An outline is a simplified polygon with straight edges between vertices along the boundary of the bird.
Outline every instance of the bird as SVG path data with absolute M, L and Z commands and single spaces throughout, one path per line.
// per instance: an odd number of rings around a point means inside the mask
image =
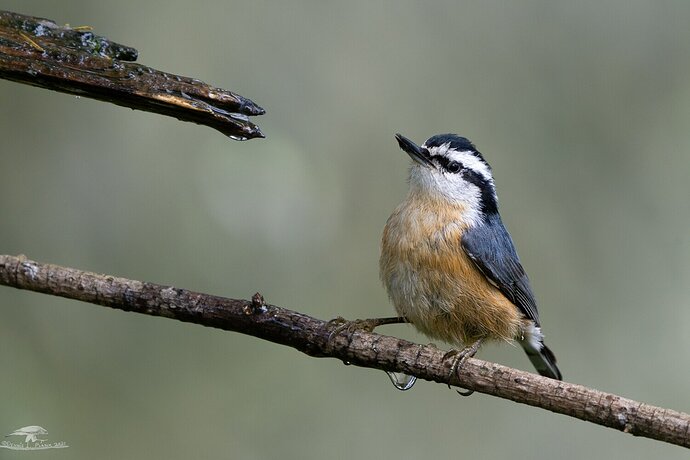
M 409 190 L 407 196 L 388 218 L 383 231 L 379 266 L 381 280 L 398 315 L 398 322 L 408 322 L 426 336 L 463 348 L 455 351 L 458 356 L 451 369 L 456 373 L 458 363 L 475 354 L 484 340 L 518 342 L 539 374 L 554 379 L 563 380 L 555 356 L 545 344 L 535 297 L 510 235 L 501 220 L 492 169 L 471 141 L 456 134 L 440 134 L 432 136 L 420 146 L 400 134 L 395 134 L 399 146 L 412 160 L 409 172 Z M 381 324 L 389 324 L 396 321 L 383 317 Z

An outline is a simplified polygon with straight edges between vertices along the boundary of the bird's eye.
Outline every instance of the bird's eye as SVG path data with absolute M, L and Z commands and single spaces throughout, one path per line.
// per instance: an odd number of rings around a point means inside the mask
M 452 173 L 458 173 L 462 168 L 462 164 L 456 161 L 450 161 L 447 166 L 447 170 Z

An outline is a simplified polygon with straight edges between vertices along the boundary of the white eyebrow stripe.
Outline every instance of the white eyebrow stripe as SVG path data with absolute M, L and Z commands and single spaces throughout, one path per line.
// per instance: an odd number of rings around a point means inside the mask
M 492 180 L 492 174 L 487 164 L 475 156 L 472 152 L 466 151 L 451 151 L 448 152 L 447 157 L 452 160 L 462 163 L 465 167 L 473 170 L 482 175 L 487 180 Z
M 438 147 L 433 147 L 428 149 L 431 156 L 444 156 L 451 160 L 460 162 L 466 167 L 482 175 L 486 180 L 491 181 L 493 178 L 490 168 L 485 162 L 478 158 L 470 151 L 456 151 L 450 148 L 450 143 L 446 143 Z

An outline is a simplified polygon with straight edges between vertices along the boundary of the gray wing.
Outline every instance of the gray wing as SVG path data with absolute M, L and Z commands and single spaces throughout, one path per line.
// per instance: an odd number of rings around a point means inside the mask
M 511 238 L 498 215 L 488 215 L 486 223 L 469 229 L 462 237 L 462 247 L 469 257 L 486 278 L 495 286 L 528 318 L 532 320 L 539 326 L 538 312 L 535 299 L 530 286 L 529 280 L 521 264 Z

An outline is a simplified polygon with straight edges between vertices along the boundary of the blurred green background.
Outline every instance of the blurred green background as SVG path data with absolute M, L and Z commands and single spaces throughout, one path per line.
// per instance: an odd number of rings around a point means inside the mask
M 456 132 L 472 139 L 494 167 L 503 218 L 513 236 L 536 293 L 548 341 L 567 380 L 661 406 L 690 412 L 690 308 L 690 182 L 690 2 L 615 1 L 603 2 L 328 2 L 130 1 L 114 2 L 5 0 L 2 8 L 77 25 L 93 25 L 97 33 L 139 49 L 142 64 L 198 78 L 253 99 L 269 112 L 256 120 L 269 138 L 239 143 L 205 127 L 0 80 L 0 254 L 24 253 L 33 259 L 232 297 L 248 298 L 259 290 L 269 302 L 323 318 L 388 316 L 393 312 L 377 276 L 378 244 L 384 221 L 405 194 L 408 160 L 392 137 L 398 131 L 419 142 L 438 132 Z M 462 399 L 441 385 L 419 382 L 411 392 L 397 392 L 382 372 L 344 366 L 336 360 L 320 360 L 246 336 L 1 287 L 0 292 L 0 435 L 29 424 L 46 427 L 51 441 L 65 440 L 71 448 L 49 453 L 52 459 L 141 459 L 508 458 L 687 458 L 687 451 L 481 394 Z M 480 357 L 531 371 L 530 365 L 520 348 L 494 345 L 483 348 Z M 427 343 L 408 326 L 394 326 L 381 331 Z M 25 458 L 29 453 L 0 450 L 0 458 Z

